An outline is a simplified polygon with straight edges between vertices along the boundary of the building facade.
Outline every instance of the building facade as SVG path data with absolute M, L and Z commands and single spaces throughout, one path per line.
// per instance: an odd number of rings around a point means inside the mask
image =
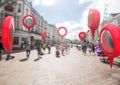
M 107 20 L 102 22 L 100 26 L 100 30 L 104 25 L 110 24 L 113 24 L 119 27 L 120 29 L 120 13 L 112 13 L 110 14 L 109 15 L 109 16 Z
M 110 13 L 109 19 L 107 23 L 112 24 L 114 24 L 120 28 L 120 13 L 112 13 L 111 15 Z
M 56 35 L 58 34 L 55 31 L 54 33 L 51 31 L 53 27 L 50 26 L 49 28 L 49 25 L 39 13 L 32 7 L 32 3 L 27 1 L 28 0 L 0 0 L 0 37 L 1 39 L 1 34 L 2 24 L 4 20 L 5 17 L 8 16 L 13 16 L 15 21 L 15 26 L 14 41 L 14 47 L 20 47 L 23 41 L 24 42 L 28 42 L 28 41 L 34 46 L 37 41 L 41 40 L 41 36 L 40 36 L 42 32 L 46 31 L 48 35 L 47 36 L 47 40 L 48 42 L 51 38 L 52 40 L 54 35 L 55 37 L 53 38 L 57 39 Z M 36 20 L 36 23 L 34 27 L 32 28 L 31 29 L 29 34 L 27 30 L 23 25 L 22 22 L 23 17 L 29 14 L 30 14 L 34 16 Z M 53 29 L 54 31 L 57 29 Z M 54 28 L 56 28 L 55 26 Z M 51 37 L 52 35 L 52 39 Z
M 49 26 L 48 31 L 50 35 L 49 34 L 50 38 L 50 41 L 49 41 L 53 46 L 55 43 L 59 43 L 60 41 L 60 37 L 58 35 L 57 31 L 57 27 L 55 25 L 49 24 Z

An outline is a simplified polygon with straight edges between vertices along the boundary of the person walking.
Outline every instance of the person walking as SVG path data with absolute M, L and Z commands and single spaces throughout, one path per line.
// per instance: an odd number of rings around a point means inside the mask
M 61 52 L 61 53 L 64 57 L 65 56 L 64 53 L 65 48 L 63 44 L 60 46 Z
M 51 46 L 49 42 L 47 45 L 48 50 L 48 54 L 52 53 L 51 52 Z
M 36 49 L 38 53 L 38 59 L 43 58 L 41 57 L 40 56 L 42 52 L 42 43 L 40 42 L 38 42 L 36 46 Z
M 95 54 L 95 46 L 93 42 L 92 44 L 92 52 L 94 56 Z
M 25 47 L 26 51 L 26 55 L 28 59 L 29 58 L 31 50 L 31 46 L 29 42 L 28 41 Z
M 87 48 L 87 44 L 85 39 L 83 42 L 82 48 L 83 52 L 83 54 L 86 54 Z
M 7 56 L 5 60 L 7 61 L 8 60 L 15 58 L 15 57 L 10 55 L 10 53 L 7 53 Z
M 56 53 L 56 57 L 60 57 L 60 49 L 59 44 L 56 44 L 55 46 L 56 50 L 55 55 Z
M 92 49 L 92 47 L 91 42 L 88 46 L 88 50 L 90 55 L 91 55 Z
M 41 42 L 42 48 L 44 50 L 42 50 L 44 54 L 46 54 L 46 50 L 47 46 L 46 42 L 44 40 L 43 45 Z
M 3 46 L 1 40 L 0 42 L 0 60 L 2 60 L 2 56 Z

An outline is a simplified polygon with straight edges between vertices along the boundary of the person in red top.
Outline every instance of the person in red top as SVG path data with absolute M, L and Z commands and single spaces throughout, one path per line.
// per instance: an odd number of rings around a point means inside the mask
M 65 48 L 63 44 L 60 46 L 60 48 L 61 52 L 64 57 L 64 52 Z

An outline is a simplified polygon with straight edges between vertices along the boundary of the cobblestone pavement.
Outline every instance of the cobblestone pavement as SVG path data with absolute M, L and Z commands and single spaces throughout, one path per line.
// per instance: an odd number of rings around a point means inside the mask
M 37 58 L 37 54 L 36 50 L 31 51 L 31 54 L 29 59 L 27 60 L 25 60 L 26 54 L 25 52 L 16 53 L 12 54 L 16 58 L 6 61 L 5 60 L 5 55 L 3 55 L 3 59 L 4 60 L 0 61 L 0 85 L 120 85 L 120 69 L 119 65 L 113 65 L 113 67 L 111 70 L 109 64 L 105 64 L 100 62 L 99 58 L 95 56 L 86 55 L 82 55 L 82 53 L 75 48 L 70 49 L 70 53 L 60 57 L 61 58 L 56 58 L 55 55 L 55 50 L 56 49 L 52 48 L 52 52 L 51 54 L 47 54 L 41 57 L 43 57 L 43 58 L 37 61 L 35 61 L 33 60 Z M 119 59 L 115 60 L 115 61 L 119 63 Z M 23 60 L 25 61 L 21 61 L 22 60 Z

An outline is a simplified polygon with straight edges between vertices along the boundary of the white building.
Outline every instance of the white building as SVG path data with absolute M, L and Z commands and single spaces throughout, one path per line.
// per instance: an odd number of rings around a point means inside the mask
M 112 13 L 111 15 L 110 13 L 109 19 L 107 23 L 116 25 L 117 26 L 120 28 L 120 13 Z
M 57 27 L 55 25 L 49 24 L 49 25 L 48 31 L 50 35 L 50 39 L 49 43 L 50 41 L 52 45 L 56 43 L 60 42 L 60 37 L 58 35 L 57 31 Z

